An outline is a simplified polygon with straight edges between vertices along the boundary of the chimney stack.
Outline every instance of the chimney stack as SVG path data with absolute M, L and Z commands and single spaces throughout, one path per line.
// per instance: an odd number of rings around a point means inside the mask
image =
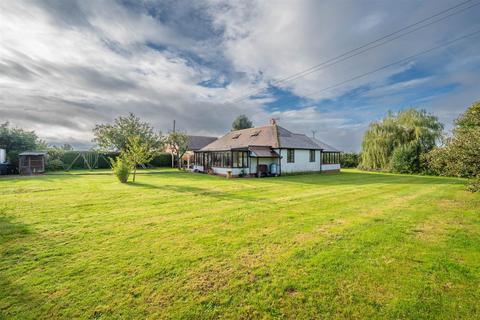
M 275 118 L 271 118 L 270 120 L 270 124 L 272 125 L 276 125 L 277 123 L 276 124 L 276 119 Z

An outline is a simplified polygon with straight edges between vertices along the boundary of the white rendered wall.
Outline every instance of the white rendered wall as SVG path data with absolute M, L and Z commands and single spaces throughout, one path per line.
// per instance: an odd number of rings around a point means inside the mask
M 235 176 L 239 175 L 241 173 L 242 169 L 243 168 L 226 168 L 216 167 L 212 167 L 212 169 L 215 174 L 222 175 L 227 175 L 227 171 L 231 171 L 231 174 Z M 248 168 L 245 168 L 244 171 L 246 174 Z
M 6 150 L 4 149 L 0 149 L 0 163 L 2 163 L 6 162 Z
M 322 171 L 329 171 L 336 170 L 340 170 L 340 164 L 323 164 L 322 167 Z
M 321 157 L 320 150 L 315 150 L 315 162 L 310 162 L 310 155 L 309 150 L 298 149 L 294 149 L 295 153 L 294 162 L 289 164 L 287 161 L 287 149 L 281 149 L 281 156 L 282 156 L 281 163 L 281 173 L 309 172 L 320 172 L 320 165 Z M 276 150 L 279 154 L 280 151 Z
M 228 168 L 216 167 L 212 167 L 212 169 L 215 174 L 222 175 L 226 175 L 228 170 L 232 172 L 232 175 L 238 175 L 241 173 L 242 169 L 242 168 Z M 195 165 L 193 169 L 202 172 L 204 172 L 204 167 L 199 165 Z M 245 174 L 248 174 L 248 168 L 243 168 L 243 170 Z

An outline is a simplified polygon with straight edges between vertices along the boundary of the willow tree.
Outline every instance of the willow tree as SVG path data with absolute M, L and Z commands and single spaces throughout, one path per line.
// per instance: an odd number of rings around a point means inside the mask
M 443 126 L 434 115 L 428 113 L 424 110 L 419 110 L 411 108 L 394 113 L 389 112 L 383 120 L 371 123 L 364 136 L 362 144 L 361 160 L 360 167 L 366 170 L 374 170 L 408 172 L 418 172 L 420 169 L 420 163 L 421 155 L 426 153 L 435 147 L 437 141 L 441 138 L 443 130 Z

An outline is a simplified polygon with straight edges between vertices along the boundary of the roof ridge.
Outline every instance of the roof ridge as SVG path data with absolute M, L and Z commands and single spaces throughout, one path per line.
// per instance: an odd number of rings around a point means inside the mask
M 254 127 L 242 129 L 237 130 L 233 130 L 227 133 L 227 134 L 230 133 L 236 132 L 249 130 L 258 129 L 269 127 L 273 126 L 271 125 L 264 125 L 262 126 Z

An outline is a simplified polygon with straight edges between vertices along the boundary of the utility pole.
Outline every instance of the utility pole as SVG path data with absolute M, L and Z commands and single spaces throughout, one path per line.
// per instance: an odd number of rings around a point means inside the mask
M 175 159 L 173 150 L 171 148 L 170 153 L 171 151 L 172 164 L 172 168 L 176 167 L 175 166 Z M 175 133 L 176 127 L 176 120 L 173 120 L 173 133 Z

